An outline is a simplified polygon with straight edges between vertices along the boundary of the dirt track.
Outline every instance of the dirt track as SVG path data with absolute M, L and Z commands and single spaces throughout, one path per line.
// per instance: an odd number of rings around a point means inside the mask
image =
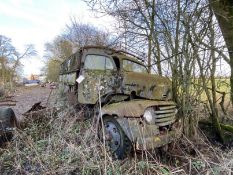
M 21 87 L 17 88 L 17 90 L 14 95 L 14 97 L 13 99 L 17 101 L 16 106 L 11 107 L 14 111 L 18 120 L 22 120 L 22 114 L 28 111 L 32 106 L 34 104 L 40 101 L 42 106 L 46 106 L 51 89 L 45 87 L 35 86 L 33 87 Z

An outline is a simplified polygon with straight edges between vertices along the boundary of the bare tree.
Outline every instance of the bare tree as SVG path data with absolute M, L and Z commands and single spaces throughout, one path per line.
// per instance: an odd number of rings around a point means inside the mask
M 5 36 L 1 35 L 0 36 L 0 59 L 1 69 L 1 83 L 4 84 L 9 81 L 12 87 L 13 79 L 15 76 L 16 78 L 16 71 L 17 69 L 20 65 L 20 61 L 24 58 L 32 56 L 36 54 L 36 52 L 33 45 L 27 45 L 24 52 L 22 53 L 17 52 L 16 48 L 12 45 L 11 40 L 11 39 Z
M 153 69 L 155 65 L 160 75 L 166 71 L 172 80 L 172 89 L 174 99 L 180 108 L 179 113 L 184 119 L 184 124 L 188 129 L 187 133 L 191 135 L 195 133 L 195 127 L 197 124 L 197 120 L 203 92 L 207 95 L 207 102 L 210 109 L 210 114 L 218 136 L 222 140 L 221 128 L 218 119 L 218 110 L 216 92 L 217 92 L 216 83 L 216 65 L 221 59 L 228 60 L 227 55 L 223 54 L 224 48 L 221 44 L 221 36 L 217 36 L 218 27 L 214 24 L 214 18 L 209 7 L 208 1 L 199 0 L 197 1 L 179 0 L 175 1 L 166 1 L 161 0 L 157 1 L 136 0 L 118 1 L 86 0 L 91 8 L 101 14 L 106 14 L 115 18 L 117 22 L 116 29 L 121 32 L 122 40 L 126 42 L 125 45 L 129 45 L 137 50 L 142 50 L 142 48 L 147 50 L 147 57 L 148 67 Z
M 155 10 L 156 8 L 156 0 L 149 1 L 145 0 L 127 0 L 113 1 L 115 0 L 108 1 L 96 0 L 98 1 L 86 0 L 87 3 L 92 9 L 97 11 L 102 14 L 102 13 L 110 15 L 116 19 L 118 23 L 117 25 L 117 29 L 120 34 L 121 38 L 121 46 L 123 49 L 128 50 L 135 52 L 140 55 L 143 55 L 144 51 L 147 50 L 147 59 L 145 60 L 147 63 L 149 72 L 151 72 L 152 66 L 152 57 L 156 56 L 157 60 L 157 67 L 159 74 L 162 74 L 160 62 L 160 54 L 154 54 L 159 47 L 159 45 L 155 45 L 158 47 L 154 47 L 155 43 L 158 41 L 158 37 L 155 32 L 156 22 L 155 24 L 156 18 Z
M 30 56 L 35 56 L 37 53 L 34 47 L 34 45 L 30 44 L 25 46 L 25 51 L 22 53 L 20 53 L 16 51 L 15 50 L 14 55 L 13 66 L 11 67 L 12 73 L 12 77 L 14 77 L 16 73 L 16 69 L 20 66 L 20 62 L 23 58 L 32 57 Z
M 13 55 L 14 55 L 16 51 L 15 47 L 11 44 L 11 39 L 6 37 L 7 36 L 0 35 L 0 56 L 1 72 L 1 81 L 3 85 L 6 82 L 7 78 L 7 74 L 9 75 L 10 72 L 7 67 L 8 64 L 10 59 L 13 59 Z
M 46 43 L 45 45 L 46 51 L 45 56 L 44 56 L 47 60 L 45 71 L 48 80 L 52 81 L 56 81 L 58 80 L 60 64 L 66 59 L 74 52 L 75 52 L 80 48 L 87 45 L 111 46 L 115 46 L 114 45 L 116 41 L 111 39 L 109 34 L 91 25 L 85 24 L 78 22 L 74 16 L 71 20 L 69 25 L 66 25 L 66 30 L 58 36 L 51 42 Z
M 113 44 L 110 38 L 110 34 L 99 29 L 89 24 L 84 24 L 80 22 L 74 17 L 72 19 L 71 17 L 70 24 L 68 25 L 66 25 L 66 29 L 64 34 L 63 35 L 64 39 L 72 43 L 72 47 L 77 49 L 78 48 L 88 45 L 106 46 L 113 45 Z
M 44 57 L 48 59 L 52 59 L 57 60 L 61 62 L 72 54 L 73 46 L 71 42 L 64 37 L 62 36 L 57 36 L 53 41 L 49 43 L 49 42 L 45 44 L 45 53 Z

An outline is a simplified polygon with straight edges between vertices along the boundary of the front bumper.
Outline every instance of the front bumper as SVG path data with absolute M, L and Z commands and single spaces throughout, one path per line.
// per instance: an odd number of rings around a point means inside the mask
M 136 149 L 139 150 L 149 150 L 154 148 L 161 147 L 172 142 L 177 139 L 181 137 L 181 132 L 175 131 L 170 131 L 164 134 L 160 134 L 156 136 L 152 137 L 150 137 L 139 139 L 136 142 Z
M 160 131 L 160 130 L 159 126 L 155 125 L 150 125 L 145 122 L 141 121 L 136 118 L 116 118 L 116 119 L 127 136 L 131 142 L 135 145 L 137 150 L 148 150 L 162 146 L 168 144 L 181 137 L 182 133 L 182 125 L 180 121 L 181 120 L 179 120 L 172 124 L 171 128 L 168 130 Z

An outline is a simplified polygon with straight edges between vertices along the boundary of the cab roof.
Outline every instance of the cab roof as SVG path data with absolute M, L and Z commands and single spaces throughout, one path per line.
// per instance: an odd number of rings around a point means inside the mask
M 63 61 L 63 63 L 62 64 L 68 60 L 72 57 L 82 52 L 83 52 L 83 50 L 95 49 L 100 50 L 105 50 L 105 53 L 109 54 L 107 55 L 115 56 L 122 60 L 123 59 L 127 59 L 137 63 L 145 66 L 144 62 L 144 58 L 143 60 L 142 58 L 131 53 L 127 52 L 123 50 L 118 50 L 105 46 L 88 45 L 88 46 L 81 47 L 80 49 Z
M 131 60 L 138 63 L 143 65 L 145 66 L 143 62 L 144 62 L 144 60 L 138 56 L 135 55 L 131 53 L 127 52 L 123 50 L 117 50 L 109 47 L 103 46 L 85 46 L 81 48 L 80 47 L 79 51 L 82 51 L 86 49 L 89 50 L 87 49 L 92 49 L 105 50 L 108 55 L 115 56 L 119 58 L 120 59 L 126 59 Z

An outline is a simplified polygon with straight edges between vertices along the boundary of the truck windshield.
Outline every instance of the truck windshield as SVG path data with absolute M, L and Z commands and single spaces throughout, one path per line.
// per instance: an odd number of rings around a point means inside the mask
M 85 59 L 84 69 L 85 67 L 85 69 L 94 70 L 113 70 L 115 66 L 114 67 L 114 63 L 111 60 L 111 59 L 105 56 L 99 55 L 87 55 Z
M 123 68 L 125 71 L 136 72 L 143 73 L 147 73 L 147 71 L 146 67 L 142 65 L 132 61 L 128 60 L 123 60 Z

